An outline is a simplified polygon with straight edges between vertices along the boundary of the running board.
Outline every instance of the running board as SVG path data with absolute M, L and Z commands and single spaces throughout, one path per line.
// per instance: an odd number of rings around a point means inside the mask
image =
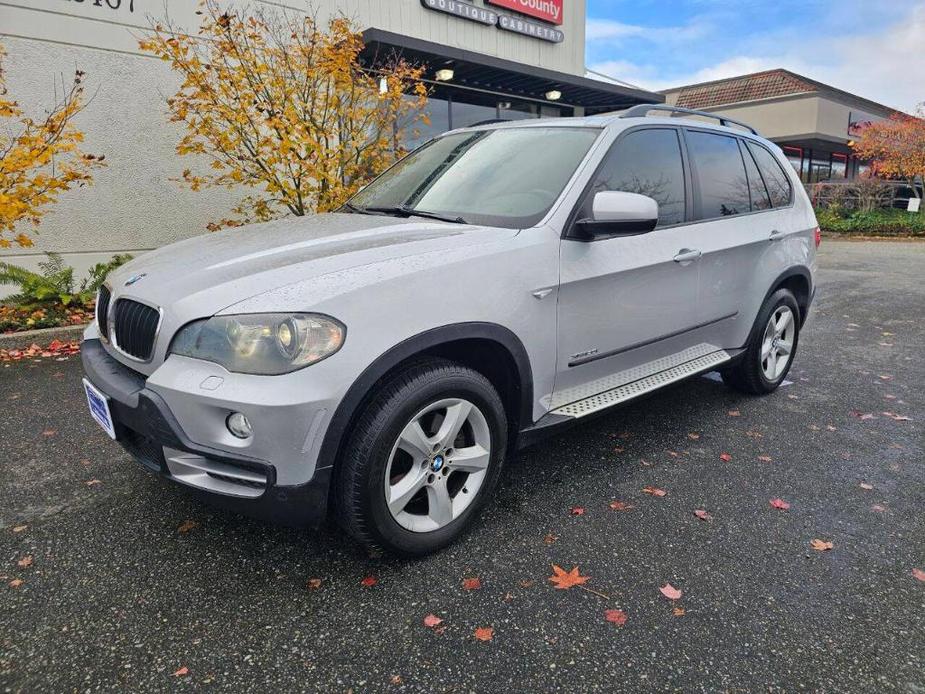
M 634 381 L 552 410 L 547 414 L 576 418 L 582 417 L 649 393 L 670 384 L 703 372 L 709 371 L 731 359 L 731 355 L 724 350 L 719 350 Z

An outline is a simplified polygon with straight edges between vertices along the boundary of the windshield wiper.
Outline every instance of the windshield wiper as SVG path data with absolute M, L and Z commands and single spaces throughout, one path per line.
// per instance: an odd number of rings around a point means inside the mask
M 348 209 L 350 212 L 360 214 L 370 214 L 370 212 L 365 208 L 354 205 L 349 202 L 344 202 L 343 207 Z
M 434 219 L 459 224 L 467 224 L 466 220 L 459 216 L 447 215 L 413 208 L 407 205 L 399 205 L 401 206 L 383 207 L 369 207 L 363 208 L 364 211 L 406 217 L 415 216 Z

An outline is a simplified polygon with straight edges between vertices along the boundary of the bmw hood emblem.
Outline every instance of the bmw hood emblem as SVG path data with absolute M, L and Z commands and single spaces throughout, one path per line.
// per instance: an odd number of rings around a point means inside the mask
M 136 283 L 145 277 L 147 273 L 142 273 L 140 274 L 131 276 L 128 280 L 125 281 L 124 286 L 130 286 Z

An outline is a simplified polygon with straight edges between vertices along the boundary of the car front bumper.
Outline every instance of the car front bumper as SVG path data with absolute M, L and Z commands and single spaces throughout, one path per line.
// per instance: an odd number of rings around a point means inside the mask
M 298 484 L 278 484 L 278 470 L 271 462 L 239 452 L 233 452 L 193 442 L 186 434 L 164 398 L 149 386 L 145 377 L 121 364 L 108 354 L 99 339 L 87 339 L 82 343 L 81 356 L 86 378 L 108 398 L 117 440 L 138 462 L 151 471 L 171 479 L 192 490 L 195 495 L 224 508 L 285 525 L 302 526 L 316 524 L 326 516 L 331 467 L 315 469 L 309 481 Z

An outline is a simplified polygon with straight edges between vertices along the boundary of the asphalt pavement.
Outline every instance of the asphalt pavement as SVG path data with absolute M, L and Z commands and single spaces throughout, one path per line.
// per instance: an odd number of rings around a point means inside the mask
M 925 243 L 823 242 L 819 292 L 788 385 L 766 398 L 745 397 L 701 376 L 540 443 L 509 461 L 496 499 L 465 539 L 436 556 L 415 562 L 368 556 L 330 528 L 312 532 L 282 529 L 203 506 L 180 488 L 146 473 L 104 435 L 86 413 L 78 357 L 0 364 L 0 692 L 202 689 L 221 691 L 389 692 L 394 691 L 716 691 L 925 692 L 925 573 L 925 510 Z M 555 564 L 589 578 L 585 584 L 561 591 L 547 580 Z M 682 593 L 672 601 L 659 590 L 668 584 Z M 773 508 L 772 499 L 782 499 L 790 509 Z M 425 627 L 428 614 L 443 622 Z

